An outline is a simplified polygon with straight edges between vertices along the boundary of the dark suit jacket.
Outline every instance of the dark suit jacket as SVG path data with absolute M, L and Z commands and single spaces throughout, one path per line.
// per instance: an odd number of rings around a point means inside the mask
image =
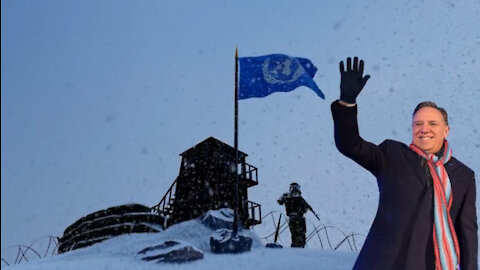
M 337 147 L 340 152 L 371 172 L 376 177 L 379 190 L 379 204 L 376 216 L 353 269 L 412 269 L 417 270 L 434 269 L 435 261 L 433 250 L 433 191 L 431 179 L 426 175 L 421 163 L 421 158 L 406 145 L 397 141 L 387 140 L 378 145 L 373 144 L 362 139 L 359 134 L 357 120 L 357 106 L 351 107 L 341 106 L 336 100 L 331 107 L 334 121 L 335 139 Z M 450 213 L 458 238 L 460 249 L 460 263 L 461 269 L 477 269 L 477 244 L 476 191 L 473 171 L 453 157 L 445 165 L 452 187 L 453 201 Z

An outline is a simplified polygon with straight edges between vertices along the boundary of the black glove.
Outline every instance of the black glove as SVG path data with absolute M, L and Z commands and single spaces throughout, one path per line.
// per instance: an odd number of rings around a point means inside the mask
M 345 71 L 343 61 L 340 62 L 340 67 L 341 79 L 340 88 L 341 92 L 340 96 L 340 100 L 352 104 L 356 103 L 356 98 L 365 85 L 367 81 L 371 76 L 367 75 L 363 78 L 364 62 L 362 59 L 358 64 L 358 57 L 354 57 L 353 68 L 352 66 L 351 59 L 349 56 L 347 59 L 347 68 Z

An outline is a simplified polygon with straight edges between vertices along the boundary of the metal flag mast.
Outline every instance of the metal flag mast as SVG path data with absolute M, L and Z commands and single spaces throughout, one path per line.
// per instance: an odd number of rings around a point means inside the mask
M 239 221 L 239 192 L 238 155 L 238 83 L 238 76 L 239 72 L 238 67 L 238 48 L 236 48 L 235 55 L 235 120 L 234 137 L 235 159 L 235 169 L 233 170 L 235 174 L 235 204 L 233 226 L 231 231 L 223 228 L 215 231 L 210 238 L 210 246 L 213 253 L 238 253 L 250 251 L 253 241 L 250 237 L 241 235 L 238 233 Z
M 238 193 L 239 193 L 238 189 L 239 184 L 238 175 L 238 49 L 236 46 L 235 57 L 235 112 L 235 118 L 234 137 L 235 159 L 235 172 L 236 176 L 235 183 L 235 208 L 234 213 L 233 230 L 233 234 L 236 235 L 238 230 L 238 202 L 239 198 Z

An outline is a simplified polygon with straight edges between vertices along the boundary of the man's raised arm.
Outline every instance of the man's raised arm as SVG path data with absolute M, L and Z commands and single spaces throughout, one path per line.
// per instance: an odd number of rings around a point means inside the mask
M 350 56 L 347 60 L 347 66 L 345 70 L 343 61 L 340 62 L 340 72 L 341 76 L 340 91 L 340 99 L 332 103 L 331 108 L 334 121 L 334 131 L 335 141 L 337 148 L 341 153 L 350 158 L 371 172 L 375 175 L 383 165 L 384 159 L 383 153 L 379 147 L 362 139 L 359 134 L 357 118 L 357 112 L 356 99 L 370 77 L 369 75 L 363 76 L 364 66 L 364 61 L 354 57 L 353 64 Z

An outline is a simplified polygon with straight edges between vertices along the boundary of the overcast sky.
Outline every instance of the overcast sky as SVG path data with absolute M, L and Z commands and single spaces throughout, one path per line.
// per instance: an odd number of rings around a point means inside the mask
M 357 55 L 366 60 L 365 72 L 372 76 L 358 100 L 360 128 L 364 138 L 378 144 L 388 137 L 409 144 L 411 112 L 418 102 L 431 99 L 449 111 L 451 128 L 450 139 L 454 155 L 479 173 L 480 127 L 480 36 L 479 32 L 480 4 L 478 0 L 452 1 L 163 1 L 51 1 L 6 0 L 1 2 L 1 222 L 2 248 L 17 244 L 26 244 L 45 235 L 61 235 L 65 228 L 83 215 L 111 206 L 132 202 L 153 206 L 159 201 L 177 175 L 180 161 L 178 154 L 211 136 L 233 145 L 233 111 L 234 53 L 237 45 L 240 57 L 279 53 L 308 58 L 318 67 L 315 82 L 327 97 L 322 101 L 309 89 L 301 87 L 293 92 L 274 94 L 264 99 L 243 100 L 240 104 L 240 149 L 248 154 L 247 162 L 259 168 L 260 185 L 251 189 L 249 199 L 263 204 L 263 211 L 281 210 L 275 202 L 293 180 L 301 183 L 305 196 L 326 223 L 338 225 L 348 231 L 367 233 L 376 209 L 378 192 L 372 176 L 338 153 L 334 146 L 330 105 L 339 95 L 338 61 Z

